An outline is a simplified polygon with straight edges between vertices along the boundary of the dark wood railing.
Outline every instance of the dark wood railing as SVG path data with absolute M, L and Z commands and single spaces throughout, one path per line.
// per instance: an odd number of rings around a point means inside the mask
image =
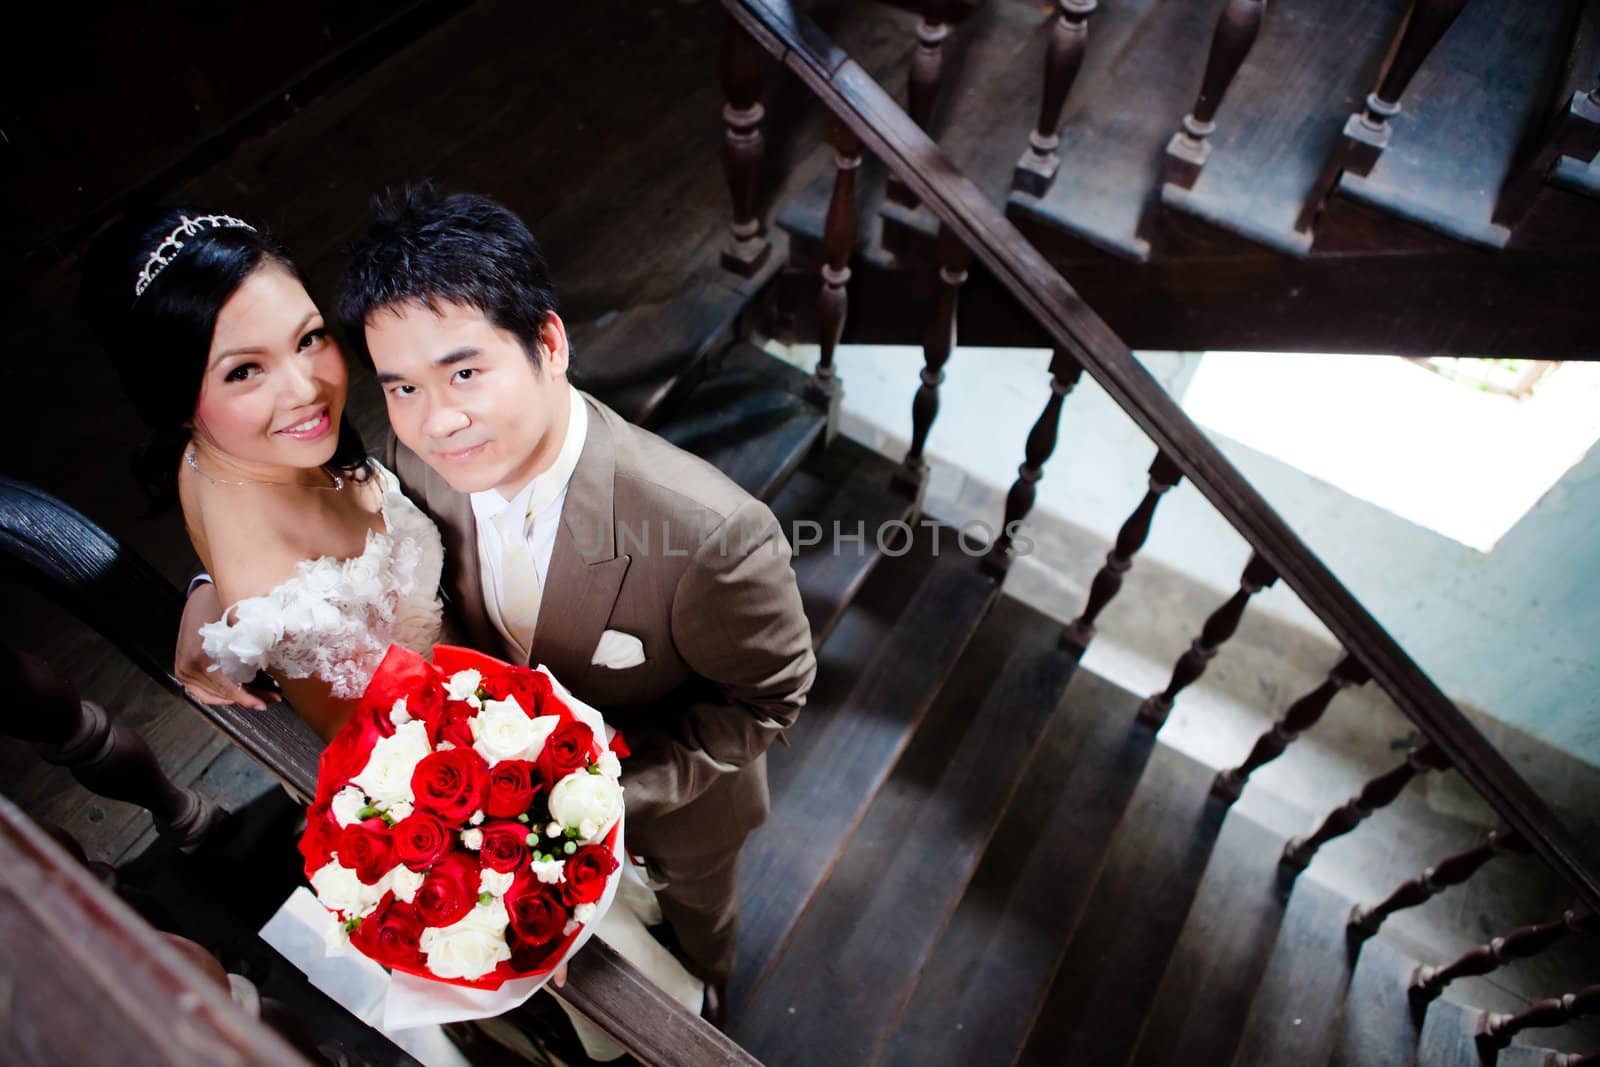
M 1186 415 L 1059 273 L 1028 243 L 982 190 L 969 181 L 873 79 L 785 0 L 722 0 L 736 28 L 786 68 L 937 218 L 948 239 L 957 240 L 1042 327 L 1057 350 L 1074 360 L 1128 414 L 1159 450 L 1150 493 L 1129 520 L 1079 619 L 1063 633 L 1063 644 L 1082 648 L 1093 635 L 1094 619 L 1111 598 L 1148 532 L 1159 493 L 1186 476 L 1250 546 L 1253 560 L 1237 595 L 1219 610 L 1174 671 L 1174 683 L 1151 700 L 1167 705 L 1225 641 L 1254 590 L 1276 578 L 1298 596 L 1338 641 L 1350 663 L 1340 676 L 1373 680 L 1421 732 L 1428 744 L 1332 819 L 1329 832 L 1390 800 L 1417 771 L 1450 766 L 1495 809 L 1514 838 L 1546 862 L 1592 911 L 1600 905 L 1600 876 L 1540 798 Z M 1414 72 L 1459 7 L 1459 0 L 1417 0 L 1410 21 L 1363 119 L 1380 128 Z M 1307 722 L 1304 708 L 1287 730 L 1288 740 Z M 1086 15 L 1086 3 L 1062 7 Z M 1272 741 L 1254 763 L 1271 756 Z
M 1258 36 L 1267 7 L 1266 0 L 1229 0 L 1218 17 L 1202 83 L 1195 103 L 1168 144 L 1164 164 L 1164 181 L 1186 189 L 1193 187 L 1209 157 L 1211 149 L 1209 138 L 1216 130 L 1215 116 L 1227 91 L 1249 54 Z
M 180 622 L 183 594 L 145 561 L 77 511 L 37 489 L 0 477 L 0 571 L 36 589 L 89 625 L 171 693 L 183 699 L 279 780 L 303 803 L 314 797 L 321 743 L 306 723 L 283 702 L 270 703 L 265 710 L 208 706 L 189 700 L 170 670 L 171 642 Z M 563 997 L 643 1063 L 657 1065 L 753 1067 L 758 1063 L 731 1040 L 679 1004 L 603 942 L 593 939 L 571 962 Z
M 1437 966 L 1420 966 L 1412 976 L 1409 993 L 1413 1014 L 1420 1026 L 1426 1006 L 1439 996 L 1447 985 L 1459 978 L 1488 975 L 1512 961 L 1536 955 L 1573 934 L 1591 933 L 1600 929 L 1600 923 L 1593 914 L 1568 910 L 1559 920 L 1527 926 L 1473 948 L 1451 962 Z

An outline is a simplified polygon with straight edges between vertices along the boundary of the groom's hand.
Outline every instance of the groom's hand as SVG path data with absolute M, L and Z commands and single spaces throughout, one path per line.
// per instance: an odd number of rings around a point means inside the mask
M 208 670 L 214 663 L 205 652 L 199 631 L 201 626 L 215 621 L 222 616 L 222 606 L 214 585 L 208 581 L 197 584 L 188 599 L 180 622 L 174 657 L 173 672 L 191 698 L 209 705 L 224 705 L 235 704 L 260 711 L 266 707 L 266 701 L 250 689 L 232 681 L 219 671 Z M 268 693 L 269 698 L 277 699 L 276 695 Z

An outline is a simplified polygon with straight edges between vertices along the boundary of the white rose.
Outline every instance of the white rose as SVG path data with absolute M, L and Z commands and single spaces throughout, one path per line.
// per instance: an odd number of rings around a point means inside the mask
M 326 925 L 323 932 L 325 951 L 328 956 L 338 956 L 345 952 L 349 943 L 349 937 L 343 921 L 331 912 L 328 912 Z
M 594 903 L 583 903 L 575 907 L 573 914 L 573 918 L 580 923 L 587 924 L 593 919 L 597 910 L 597 905 Z
M 474 812 L 469 818 L 469 824 L 472 826 L 478 826 L 482 825 L 486 818 L 486 812 L 480 809 Z
M 533 860 L 530 864 L 532 872 L 541 883 L 550 884 L 560 884 L 564 879 L 564 859 L 553 859 L 548 861 Z
M 462 832 L 461 839 L 464 846 L 469 849 L 476 851 L 482 848 L 483 832 L 479 829 L 473 828 Z
M 376 885 L 369 886 L 361 882 L 355 871 L 334 861 L 319 869 L 310 880 L 313 891 L 325 907 L 342 913 L 349 917 L 364 916 L 373 910 L 388 888 L 387 876 Z
M 514 872 L 498 872 L 486 868 L 481 871 L 479 889 L 480 893 L 488 893 L 497 897 L 503 896 L 510 889 L 515 877 Z
M 416 765 L 431 752 L 425 724 L 416 719 L 398 727 L 393 735 L 377 741 L 364 769 L 350 781 L 360 787 L 380 809 L 401 802 L 411 803 L 415 800 L 411 784 Z
M 397 824 L 410 816 L 415 811 L 412 802 L 400 801 L 389 806 L 386 811 L 391 820 Z
M 392 890 L 398 900 L 409 903 L 413 901 L 416 893 L 425 880 L 425 875 L 401 865 L 396 867 L 386 877 Z
M 535 760 L 558 721 L 556 716 L 529 717 L 514 700 L 491 700 L 485 701 L 481 710 L 468 721 L 474 738 L 474 748 L 491 766 L 503 760 L 518 759 Z
M 389 713 L 390 721 L 399 727 L 412 719 L 407 707 L 407 698 L 403 696 L 396 700 Z
M 561 778 L 551 791 L 548 803 L 552 817 L 567 828 L 579 828 L 584 844 L 601 837 L 615 822 L 622 812 L 622 789 L 617 783 L 603 775 L 580 771 Z
M 358 787 L 346 786 L 335 795 L 330 804 L 331 813 L 339 826 L 345 827 L 360 820 L 359 812 L 368 805 L 365 795 Z
M 428 969 L 439 978 L 476 979 L 488 973 L 512 955 L 504 937 L 508 919 L 502 898 L 496 897 L 487 904 L 477 905 L 459 921 L 447 927 L 424 929 L 420 939 L 420 947 L 425 954 Z
M 608 749 L 603 752 L 595 763 L 602 774 L 614 781 L 620 779 L 621 771 L 621 764 L 615 753 Z
M 453 674 L 446 684 L 446 690 L 450 699 L 477 704 L 476 692 L 481 682 L 481 673 L 475 669 L 468 669 Z

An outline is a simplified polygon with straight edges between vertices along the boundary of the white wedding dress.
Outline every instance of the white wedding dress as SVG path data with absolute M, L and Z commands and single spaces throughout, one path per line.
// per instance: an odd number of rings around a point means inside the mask
M 239 601 L 200 631 L 206 653 L 228 677 L 243 684 L 265 669 L 292 678 L 316 677 L 328 683 L 333 696 L 343 699 L 359 698 L 391 643 L 428 656 L 442 633 L 442 603 L 438 594 L 444 550 L 438 528 L 401 490 L 396 475 L 372 461 L 383 492 L 381 507 L 385 530 L 369 532 L 363 553 L 342 561 L 331 557 L 300 561 L 294 574 L 268 593 Z M 322 909 L 303 889 L 263 928 L 262 935 L 331 997 L 375 1025 L 374 1002 L 381 1010 L 386 973 L 377 966 L 328 965 L 321 929 L 309 930 L 306 923 Z M 624 877 L 613 905 L 601 919 L 595 933 L 692 1011 L 699 1011 L 703 988 L 645 929 L 661 920 L 655 897 L 640 881 Z M 616 1059 L 624 1051 L 558 997 L 592 1059 Z M 389 1035 L 412 1047 L 419 1043 L 403 1033 Z

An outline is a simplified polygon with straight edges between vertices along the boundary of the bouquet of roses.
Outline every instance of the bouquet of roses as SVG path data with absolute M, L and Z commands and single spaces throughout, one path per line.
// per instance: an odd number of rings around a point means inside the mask
M 583 942 L 612 897 L 624 857 L 619 756 L 627 754 L 619 736 L 609 743 L 598 713 L 575 699 L 542 668 L 521 668 L 468 650 L 438 645 L 432 663 L 404 649 L 392 646 L 367 688 L 354 715 L 321 756 L 317 796 L 300 845 L 312 891 L 337 921 L 331 935 L 393 971 L 397 988 L 402 974 L 510 996 L 456 999 L 494 1013 L 527 999 Z M 411 982 L 409 995 L 443 995 L 440 987 Z

